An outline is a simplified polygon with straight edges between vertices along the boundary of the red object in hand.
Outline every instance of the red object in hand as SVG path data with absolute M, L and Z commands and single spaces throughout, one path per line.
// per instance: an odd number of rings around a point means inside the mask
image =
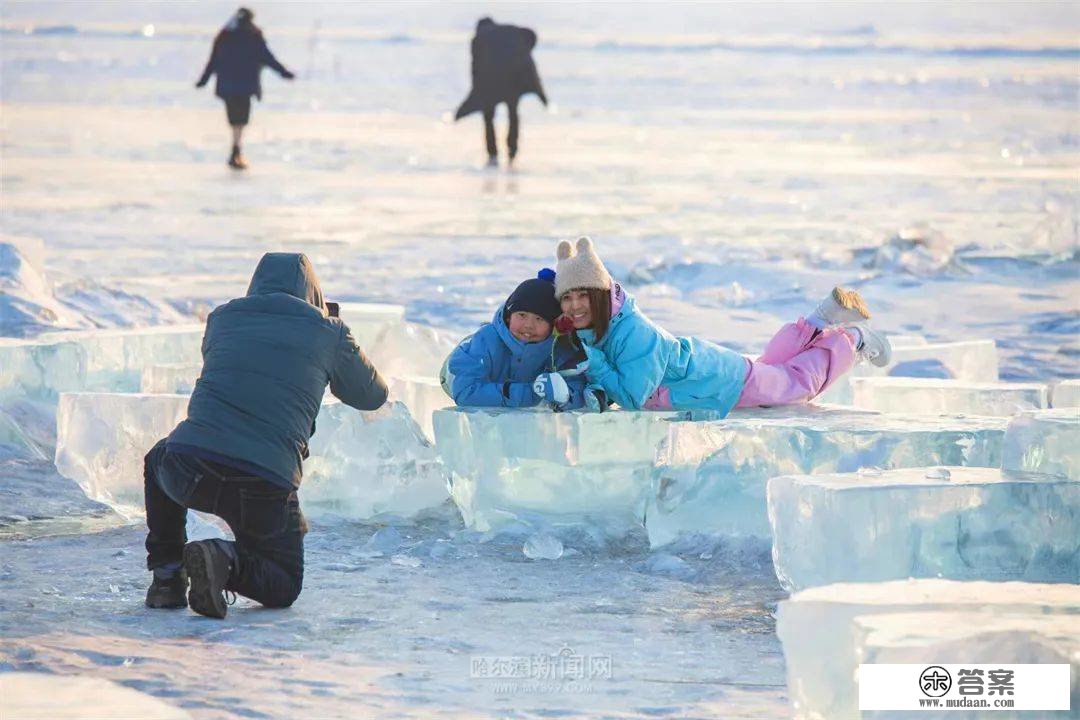
M 574 331 L 574 322 L 569 316 L 561 315 L 555 320 L 555 329 L 558 335 L 568 335 Z

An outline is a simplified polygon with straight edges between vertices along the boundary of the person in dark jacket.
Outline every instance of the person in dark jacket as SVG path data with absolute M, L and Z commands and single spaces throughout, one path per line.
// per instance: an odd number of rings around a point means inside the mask
M 303 537 L 308 528 L 296 498 L 310 439 L 327 384 L 335 397 L 358 410 L 377 410 L 387 399 L 387 386 L 354 340 L 347 325 L 329 314 L 311 263 L 302 253 L 268 253 L 259 261 L 246 295 L 218 307 L 209 315 L 202 344 L 203 368 L 188 405 L 187 418 L 146 454 L 144 466 L 148 567 L 155 574 L 145 601 L 150 608 L 179 608 L 188 604 L 199 614 L 223 618 L 227 611 L 224 590 L 249 597 L 269 607 L 289 607 L 301 591 L 303 571 Z M 218 515 L 229 524 L 236 541 L 210 540 L 186 543 L 186 513 L 189 508 Z
M 477 111 L 482 112 L 485 125 L 485 143 L 491 167 L 499 164 L 494 125 L 495 107 L 502 102 L 508 107 L 509 124 L 507 141 L 510 163 L 515 159 L 518 149 L 519 127 L 518 104 L 522 94 L 535 93 L 546 106 L 547 100 L 531 52 L 537 41 L 536 33 L 530 29 L 509 25 L 496 24 L 491 18 L 485 17 L 478 22 L 475 35 L 471 42 L 472 68 L 472 89 L 457 111 L 455 121 Z
M 270 50 L 260 28 L 253 23 L 253 12 L 242 6 L 215 38 L 211 54 L 203 73 L 196 84 L 197 88 L 204 87 L 214 73 L 217 77 L 215 94 L 223 100 L 226 106 L 227 120 L 232 129 L 233 147 L 228 163 L 233 169 L 245 169 L 248 165 L 242 155 L 241 146 L 243 130 L 249 121 L 252 95 L 261 100 L 261 86 L 260 75 L 263 66 L 269 66 L 287 80 L 292 80 L 295 76 L 276 59 Z

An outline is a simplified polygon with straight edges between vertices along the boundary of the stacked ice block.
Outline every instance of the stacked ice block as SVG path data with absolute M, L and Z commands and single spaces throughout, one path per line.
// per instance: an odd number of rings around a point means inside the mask
M 360 412 L 339 403 L 325 403 L 316 421 L 317 431 L 310 443 L 311 456 L 306 462 L 301 498 L 308 513 L 329 512 L 357 520 L 385 514 L 406 516 L 446 500 L 446 480 L 434 450 L 402 404 L 392 402 L 375 412 Z M 141 514 L 143 506 L 143 455 L 161 438 L 167 435 L 185 415 L 189 396 L 94 393 L 66 393 L 61 395 L 57 421 L 58 435 L 55 461 L 59 472 L 78 483 L 90 498 L 104 502 L 129 518 Z
M 974 382 L 947 379 L 886 377 L 860 377 L 851 379 L 852 406 L 879 412 L 935 415 L 946 414 L 983 415 L 1008 417 L 1025 410 L 1048 408 L 1048 389 L 1046 384 L 1036 383 Z
M 158 440 L 166 436 L 186 415 L 189 396 L 156 394 L 88 393 L 61 393 L 57 411 L 57 437 L 55 464 L 60 474 L 78 483 L 88 497 L 107 504 L 125 517 L 135 517 L 143 513 L 143 457 Z
M 836 582 L 867 582 L 914 577 L 966 580 L 1025 580 L 1037 582 L 1080 582 L 1080 483 L 1053 478 L 1037 479 L 1011 477 L 996 468 L 907 468 L 883 472 L 789 476 L 775 477 L 768 482 L 768 509 L 773 538 L 773 561 L 780 583 L 789 591 Z
M 638 529 L 656 447 L 666 437 L 670 419 L 688 419 L 688 414 L 664 412 L 553 413 L 546 409 L 514 410 L 471 408 L 450 408 L 434 412 L 435 440 L 442 459 L 451 475 L 451 494 L 469 527 L 485 531 L 521 521 L 542 528 L 583 524 L 611 535 L 619 535 Z
M 191 394 L 202 369 L 202 363 L 175 363 L 149 366 L 143 370 L 140 389 L 142 393 L 185 394 Z
M 652 546 L 664 545 L 684 533 L 711 533 L 768 538 L 770 534 L 766 503 L 767 480 L 778 475 L 854 472 L 862 468 L 888 469 L 932 465 L 999 467 L 1002 437 L 1007 420 L 981 417 L 964 418 L 897 416 L 833 408 L 803 406 L 766 410 L 737 411 L 725 420 L 670 423 L 669 434 L 658 450 L 645 519 Z M 705 412 L 694 417 L 709 417 Z
M 916 343 L 906 344 L 894 343 L 891 363 L 883 369 L 867 363 L 857 364 L 846 378 L 842 378 L 816 400 L 820 403 L 850 405 L 853 399 L 852 380 L 862 377 L 880 376 L 952 379 L 968 383 L 985 383 L 998 381 L 998 361 L 996 347 L 993 340 L 974 340 L 949 343 Z
M 0 340 L 0 402 L 16 397 L 55 401 L 60 392 L 93 390 L 119 392 L 137 392 L 140 387 L 143 369 L 151 365 L 199 362 L 203 325 L 183 325 L 127 330 L 101 330 L 49 334 L 30 340 Z
M 438 379 L 418 376 L 409 376 L 405 377 L 386 377 L 390 399 L 402 402 L 408 407 L 413 417 L 429 439 L 434 439 L 433 414 L 437 410 L 453 406 L 453 402 L 443 389 Z
M 1072 379 L 1060 382 L 1053 387 L 1051 407 L 1058 408 L 1080 408 L 1080 379 Z
M 886 656 L 894 662 L 947 662 L 951 656 L 962 662 L 1025 662 L 1029 658 L 1068 658 L 1076 664 L 1076 634 L 1070 634 L 1080 614 L 1080 593 L 1074 585 L 1009 582 L 958 582 L 947 580 L 909 580 L 877 583 L 834 584 L 804 590 L 779 603 L 776 631 L 783 645 L 788 677 L 788 690 L 796 719 L 858 719 L 858 666 L 860 662 L 885 662 Z M 971 640 L 971 657 L 963 656 L 964 642 L 950 643 L 960 636 Z M 991 624 L 982 625 L 979 618 L 993 617 Z M 954 624 L 957 617 L 968 618 L 960 626 Z M 1073 694 L 1078 678 L 1074 673 Z M 946 653 L 940 660 L 937 651 Z
M 1014 473 L 1029 473 L 1053 475 L 1080 481 L 1080 409 L 1072 408 L 1050 410 L 1025 412 L 1014 417 L 1009 423 L 1002 455 L 1002 469 Z

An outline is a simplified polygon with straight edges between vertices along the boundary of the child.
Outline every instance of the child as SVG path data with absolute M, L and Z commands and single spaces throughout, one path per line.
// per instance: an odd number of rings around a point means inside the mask
M 454 349 L 443 368 L 443 385 L 458 406 L 514 407 L 532 407 L 544 400 L 555 409 L 572 409 L 584 405 L 584 375 L 564 377 L 557 370 L 573 367 L 584 360 L 583 352 L 574 349 L 564 336 L 557 345 L 551 335 L 554 322 L 562 312 L 554 291 L 555 273 L 546 267 L 534 278 L 522 282 L 496 312 L 491 322 L 483 325 L 477 332 L 467 337 Z
M 853 366 L 857 356 L 880 366 L 887 365 L 892 351 L 886 339 L 866 324 L 869 314 L 859 294 L 837 287 L 812 315 L 782 328 L 767 346 L 763 355 L 753 362 L 732 351 L 697 338 L 677 338 L 654 324 L 636 308 L 635 300 L 614 283 L 595 252 L 588 237 L 577 240 L 576 253 L 570 243 L 562 240 L 557 249 L 556 291 L 563 313 L 571 318 L 587 358 L 587 376 L 590 386 L 598 386 L 623 409 L 709 409 L 727 413 L 733 408 L 807 403 Z

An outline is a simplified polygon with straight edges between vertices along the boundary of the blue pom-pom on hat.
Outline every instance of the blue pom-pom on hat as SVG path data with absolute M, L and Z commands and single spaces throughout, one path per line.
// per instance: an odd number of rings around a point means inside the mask
M 537 273 L 537 278 L 549 282 L 554 283 L 556 276 L 555 271 L 550 268 L 545 267 Z

